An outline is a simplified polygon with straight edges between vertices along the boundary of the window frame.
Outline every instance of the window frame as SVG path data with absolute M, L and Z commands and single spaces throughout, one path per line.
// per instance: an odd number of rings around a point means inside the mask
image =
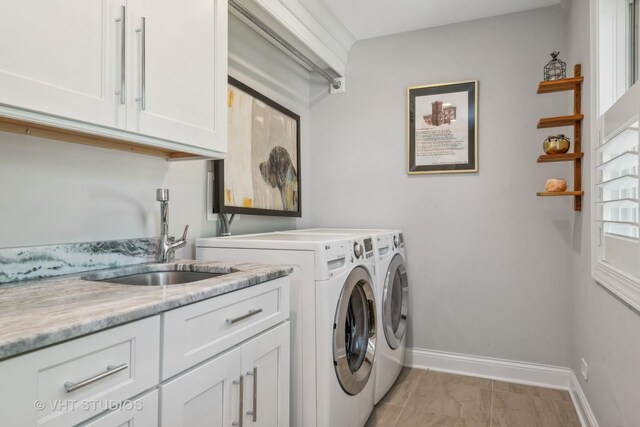
M 596 194 L 598 182 L 596 167 L 597 151 L 603 138 L 603 115 L 632 85 L 639 71 L 638 56 L 639 43 L 637 29 L 639 18 L 640 1 L 634 0 L 633 8 L 629 0 L 590 0 L 591 14 L 591 68 L 593 77 L 591 83 L 591 146 L 590 153 L 592 161 L 590 165 L 591 179 L 591 198 L 590 202 L 591 212 L 591 273 L 595 280 L 623 301 L 640 311 L 640 280 L 604 261 L 601 256 L 604 237 L 603 226 L 598 222 L 597 199 Z M 601 34 L 601 25 L 615 26 L 616 22 L 625 22 L 624 35 L 625 46 L 622 50 L 618 41 L 624 37 L 621 29 L 609 28 L 611 33 Z M 609 50 L 604 52 L 606 57 L 613 60 L 609 69 L 602 72 L 601 65 L 601 44 L 608 44 Z M 601 15 L 602 7 L 605 1 L 609 2 L 610 8 Z M 632 10 L 636 13 L 632 19 L 628 13 Z M 624 12 L 624 16 L 619 15 Z

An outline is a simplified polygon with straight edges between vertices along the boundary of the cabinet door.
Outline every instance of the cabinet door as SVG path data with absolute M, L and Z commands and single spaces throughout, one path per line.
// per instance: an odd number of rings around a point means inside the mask
M 129 0 L 133 46 L 131 53 L 131 80 L 135 82 L 135 96 L 131 97 L 127 110 L 127 130 L 163 139 L 219 151 L 226 152 L 227 42 L 227 0 L 196 0 L 185 2 L 170 0 Z
M 289 395 L 290 347 L 289 342 L 290 338 L 289 321 L 253 339 L 242 346 L 242 365 L 246 380 L 244 400 L 245 406 L 244 425 L 254 427 L 289 427 Z
M 241 376 L 240 349 L 237 348 L 214 359 L 195 369 L 168 382 L 161 386 L 161 396 L 160 425 L 164 427 L 230 427 L 233 423 L 238 421 L 242 405 L 240 395 L 245 379 Z
M 122 21 L 115 22 L 120 18 L 125 0 L 22 0 L 3 2 L 0 23 L 2 34 L 0 43 L 0 114 L 12 116 L 14 110 L 2 108 L 9 106 L 113 127 L 124 126 L 125 106 L 115 91 L 120 88 L 120 61 L 122 45 Z

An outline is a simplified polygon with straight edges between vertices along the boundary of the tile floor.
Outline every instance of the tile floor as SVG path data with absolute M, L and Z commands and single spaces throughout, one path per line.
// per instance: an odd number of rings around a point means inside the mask
M 566 391 L 523 385 L 431 371 L 405 368 L 392 388 L 375 408 L 365 427 L 580 427 L 580 423 L 568 392 Z

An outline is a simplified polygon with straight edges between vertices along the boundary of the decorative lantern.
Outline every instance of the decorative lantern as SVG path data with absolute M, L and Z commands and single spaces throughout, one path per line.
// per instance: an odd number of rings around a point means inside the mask
M 559 52 L 555 51 L 551 53 L 552 59 L 544 68 L 544 80 L 547 81 L 562 79 L 566 78 L 566 63 L 558 59 Z

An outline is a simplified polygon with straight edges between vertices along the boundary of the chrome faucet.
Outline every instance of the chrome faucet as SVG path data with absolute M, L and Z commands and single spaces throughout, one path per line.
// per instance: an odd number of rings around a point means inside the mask
M 177 249 L 185 246 L 187 242 L 186 238 L 189 226 L 190 225 L 186 225 L 181 239 L 176 241 L 175 238 L 168 235 L 169 193 L 169 189 L 157 189 L 156 198 L 161 204 L 161 223 L 160 246 L 159 262 L 168 262 L 172 260 L 174 252 Z
M 231 236 L 230 228 L 235 217 L 235 214 L 231 214 L 231 216 L 227 218 L 227 214 L 219 213 L 218 214 L 220 225 L 220 235 L 223 236 Z

